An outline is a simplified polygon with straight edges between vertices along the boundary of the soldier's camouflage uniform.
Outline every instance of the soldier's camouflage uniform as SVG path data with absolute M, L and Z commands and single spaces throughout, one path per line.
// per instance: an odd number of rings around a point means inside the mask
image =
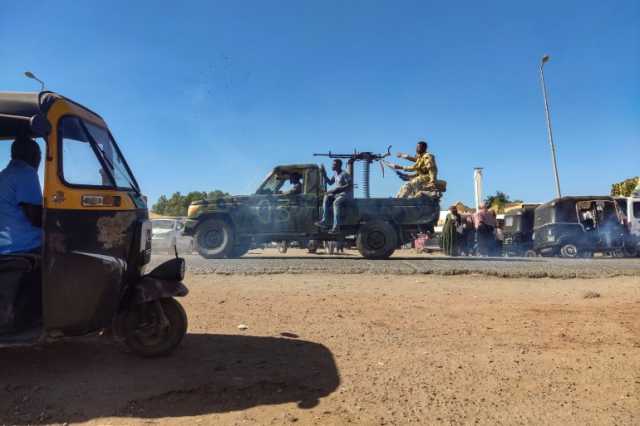
M 427 152 L 422 154 L 418 154 L 415 158 L 415 163 L 411 166 L 402 167 L 402 170 L 416 172 L 413 178 L 402 186 L 396 197 L 399 198 L 410 198 L 418 196 L 420 192 L 427 191 L 431 191 L 436 188 L 437 174 L 437 167 L 435 157 L 433 154 Z

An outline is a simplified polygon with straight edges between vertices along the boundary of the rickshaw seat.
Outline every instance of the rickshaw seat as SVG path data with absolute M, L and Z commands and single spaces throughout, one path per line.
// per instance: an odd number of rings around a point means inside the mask
M 0 333 L 6 333 L 14 328 L 16 317 L 21 316 L 20 307 L 16 306 L 20 295 L 34 287 L 32 282 L 36 277 L 31 273 L 38 269 L 40 264 L 40 256 L 32 254 L 13 254 L 9 255 L 0 255 Z

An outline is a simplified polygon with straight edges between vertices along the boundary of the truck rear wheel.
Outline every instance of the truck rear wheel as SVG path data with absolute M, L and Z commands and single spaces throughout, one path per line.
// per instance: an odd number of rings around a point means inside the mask
M 234 246 L 234 235 L 232 227 L 225 221 L 218 219 L 209 219 L 198 226 L 195 236 L 196 247 L 199 254 L 203 257 L 209 259 L 224 258 L 231 252 Z
M 368 259 L 385 259 L 391 256 L 397 247 L 398 239 L 397 234 L 393 226 L 387 222 L 377 221 L 362 224 L 357 234 L 356 243 L 358 249 L 362 256 Z

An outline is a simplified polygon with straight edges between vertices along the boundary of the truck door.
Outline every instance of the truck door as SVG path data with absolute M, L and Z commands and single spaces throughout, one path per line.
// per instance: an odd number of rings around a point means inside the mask
M 316 230 L 314 223 L 319 217 L 319 202 L 318 198 L 319 190 L 319 174 L 317 168 L 309 168 L 297 171 L 301 179 L 301 189 L 299 193 L 288 193 L 285 189 L 284 193 L 278 196 L 277 204 L 274 216 L 275 226 L 278 232 L 289 234 L 305 234 L 314 233 Z
M 308 234 L 315 233 L 317 230 L 314 223 L 319 220 L 319 208 L 320 202 L 319 198 L 320 190 L 320 180 L 318 168 L 308 168 L 304 171 L 303 178 L 303 192 L 295 197 L 291 205 L 291 219 L 289 223 L 289 231 L 298 233 L 303 232 Z

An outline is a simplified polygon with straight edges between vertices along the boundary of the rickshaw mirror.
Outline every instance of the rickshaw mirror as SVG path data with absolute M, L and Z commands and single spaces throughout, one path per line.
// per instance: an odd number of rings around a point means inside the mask
M 46 137 L 51 130 L 51 126 L 48 120 L 41 114 L 36 114 L 29 119 L 29 125 L 31 133 L 36 137 Z

